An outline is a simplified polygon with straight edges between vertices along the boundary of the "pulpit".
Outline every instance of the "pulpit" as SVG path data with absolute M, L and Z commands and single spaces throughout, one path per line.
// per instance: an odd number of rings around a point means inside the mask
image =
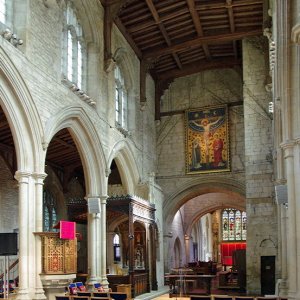
M 35 234 L 41 237 L 42 251 L 42 274 L 77 274 L 77 237 L 73 240 L 65 239 L 60 239 L 59 233 L 55 232 L 41 232 Z

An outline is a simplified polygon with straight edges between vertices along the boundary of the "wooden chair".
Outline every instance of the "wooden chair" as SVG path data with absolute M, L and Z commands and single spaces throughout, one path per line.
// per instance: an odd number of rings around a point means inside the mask
M 91 297 L 92 293 L 87 291 L 78 291 L 77 294 L 78 296 L 82 296 Z
M 127 299 L 127 295 L 126 293 L 118 292 L 111 292 L 109 293 L 110 297 L 111 298 L 115 300 L 125 300 Z
M 278 300 L 278 297 L 276 296 L 267 296 L 263 297 L 256 297 L 256 300 Z
M 223 295 L 213 295 L 213 300 L 234 300 L 234 297 L 233 296 Z
M 268 296 L 264 297 L 256 297 L 257 300 L 278 300 L 278 297 L 276 296 Z
M 255 297 L 249 296 L 235 296 L 234 299 L 237 300 L 255 300 Z
M 93 292 L 93 295 L 92 296 L 96 298 L 110 298 L 109 293 L 107 292 Z
M 104 297 L 96 297 L 92 296 L 91 298 L 90 296 L 90 300 L 111 300 L 111 298 L 107 297 L 108 298 Z
M 54 297 L 56 298 L 54 299 L 59 300 L 70 300 L 70 296 L 65 296 L 67 295 L 61 296 L 59 295 Z
M 211 296 L 201 295 L 190 295 L 190 299 L 193 300 L 211 300 Z
M 71 296 L 71 300 L 90 300 L 90 297 L 88 296 L 81 296 L 73 295 L 75 296 Z

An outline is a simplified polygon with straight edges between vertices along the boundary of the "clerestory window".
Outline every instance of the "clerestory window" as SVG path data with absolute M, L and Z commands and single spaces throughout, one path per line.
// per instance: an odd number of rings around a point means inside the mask
M 6 20 L 7 9 L 6 8 L 6 0 L 0 0 L 0 22 L 4 24 L 5 24 Z
M 115 79 L 115 117 L 116 125 L 124 129 L 127 129 L 127 93 L 125 85 L 125 83 L 123 75 L 119 66 L 116 66 L 114 73 Z
M 11 22 L 12 18 L 12 1 L 10 0 L 0 0 L 0 22 L 1 26 L 0 27 L 3 29 L 5 29 L 12 26 Z
M 65 14 L 65 27 L 63 37 L 63 46 L 62 67 L 62 71 L 64 78 L 73 83 L 81 90 L 85 90 L 85 82 L 84 77 L 86 66 L 86 48 L 82 28 L 77 17 L 76 12 L 72 6 L 70 1 L 68 4 Z

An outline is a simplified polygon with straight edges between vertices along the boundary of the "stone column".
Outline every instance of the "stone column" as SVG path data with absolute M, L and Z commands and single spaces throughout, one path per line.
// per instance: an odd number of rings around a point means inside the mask
M 18 171 L 15 173 L 15 177 L 19 184 L 19 286 L 18 293 L 16 299 L 20 300 L 24 300 L 31 299 L 29 292 L 29 248 L 28 239 L 28 235 L 32 233 L 28 232 L 29 216 L 29 210 L 30 188 L 30 181 L 31 173 L 23 171 Z
M 186 259 L 185 259 L 186 261 L 186 265 L 189 261 L 190 263 L 190 236 L 189 236 L 185 234 L 184 237 L 185 246 L 185 250 L 186 256 L 185 254 Z
M 36 198 L 35 207 L 35 232 L 43 232 L 43 188 L 44 180 L 48 174 L 42 173 L 40 174 L 36 173 L 33 176 L 35 180 L 35 200 Z M 41 250 L 42 246 L 40 237 L 36 235 L 35 238 L 35 266 L 36 272 L 35 277 L 36 275 L 35 286 L 35 292 L 34 299 L 46 299 L 40 276 L 42 269 L 42 255 Z
M 116 232 L 110 231 L 107 235 L 107 266 L 109 269 L 109 273 L 112 274 L 117 274 L 116 269 L 114 265 L 114 258 L 113 245 L 113 241 L 115 233 Z M 120 237 L 120 241 L 121 243 L 121 239 Z M 123 260 L 123 257 L 122 258 Z
M 164 250 L 165 249 L 166 249 L 164 252 L 164 272 L 166 273 L 170 272 L 170 271 L 172 267 L 172 261 L 170 253 L 170 246 L 173 236 L 172 232 L 168 232 L 168 233 L 163 235 Z
M 282 146 L 284 150 L 284 156 L 286 163 L 287 184 L 288 194 L 288 238 L 289 244 L 287 249 L 288 251 L 287 255 L 288 275 L 288 284 L 289 288 L 288 299 L 296 299 L 295 296 L 297 289 L 297 264 L 296 225 L 296 199 L 295 190 L 294 167 L 294 143 L 290 142 L 292 143 L 287 143 Z
M 89 276 L 88 281 L 88 285 L 92 286 L 95 282 L 100 282 L 100 277 L 101 255 L 101 251 L 99 251 L 101 244 L 101 231 L 100 212 L 98 213 L 89 213 L 88 216 L 88 270 Z M 92 197 L 87 199 L 88 204 L 91 199 L 99 198 L 98 199 L 100 203 L 100 197 Z
M 212 223 L 212 215 L 210 214 L 208 214 L 208 239 L 207 237 L 208 241 L 207 244 L 208 248 L 207 248 L 210 259 L 211 261 L 213 257 L 213 240 Z
M 106 240 L 106 208 L 107 200 L 108 196 L 102 196 L 100 197 L 101 201 L 101 236 L 102 238 L 100 246 L 101 252 L 101 280 L 102 284 L 108 287 L 108 282 L 106 272 L 106 249 L 107 245 Z
M 283 296 L 287 296 L 288 291 L 287 280 L 287 275 L 288 277 L 287 270 L 287 233 L 288 235 L 287 228 L 287 221 L 288 223 L 287 216 L 287 207 L 284 206 L 286 205 L 280 205 L 280 214 L 281 220 L 280 225 L 281 225 L 280 229 L 281 233 L 281 273 L 282 277 L 280 286 L 279 291 L 279 295 Z

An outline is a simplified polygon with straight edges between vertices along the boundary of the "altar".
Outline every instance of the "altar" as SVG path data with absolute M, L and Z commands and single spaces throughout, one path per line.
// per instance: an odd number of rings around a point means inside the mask
M 181 295 L 195 294 L 199 294 L 201 290 L 205 290 L 204 294 L 210 295 L 211 293 L 211 283 L 212 279 L 216 277 L 216 275 L 209 275 L 179 274 L 171 274 L 169 275 L 165 275 L 165 279 L 169 282 L 170 289 L 169 294 L 170 299 L 174 294 L 174 296 Z

